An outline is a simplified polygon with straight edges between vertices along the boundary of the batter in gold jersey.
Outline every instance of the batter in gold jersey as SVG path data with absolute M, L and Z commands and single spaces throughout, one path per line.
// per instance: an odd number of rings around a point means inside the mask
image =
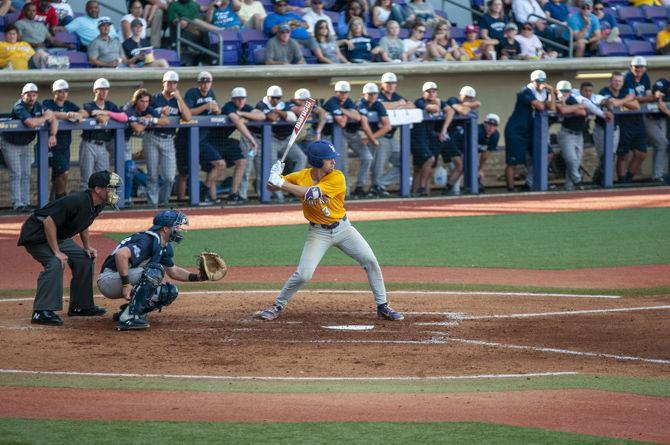
M 270 191 L 282 190 L 301 198 L 304 216 L 309 222 L 309 229 L 297 270 L 289 278 L 279 293 L 273 305 L 264 310 L 255 313 L 256 317 L 265 320 L 273 320 L 278 317 L 294 294 L 306 283 L 310 281 L 317 266 L 329 248 L 335 246 L 359 263 L 366 272 L 370 286 L 375 298 L 378 318 L 393 320 L 403 320 L 405 316 L 388 306 L 386 291 L 381 270 L 375 255 L 367 242 L 351 224 L 346 214 L 344 203 L 346 191 L 346 181 L 343 173 L 335 168 L 335 161 L 339 154 L 330 142 L 323 140 L 311 142 L 308 148 L 308 160 L 311 167 L 290 174 L 286 176 L 281 176 L 284 166 L 280 160 L 273 166 L 267 186 Z

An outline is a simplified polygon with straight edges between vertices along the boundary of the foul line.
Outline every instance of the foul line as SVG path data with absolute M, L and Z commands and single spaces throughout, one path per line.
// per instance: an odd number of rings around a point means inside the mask
M 538 347 L 523 345 L 504 344 L 495 342 L 491 342 L 458 338 L 449 338 L 448 341 L 491 347 L 495 347 L 508 349 L 529 350 L 540 352 L 556 353 L 560 354 L 582 356 L 602 358 L 608 358 L 623 361 L 638 361 L 648 363 L 670 365 L 670 360 L 656 359 L 647 358 L 632 356 L 627 356 L 604 353 L 585 352 L 556 348 Z
M 324 377 L 288 376 L 278 377 L 256 376 L 223 376 L 191 375 L 149 374 L 123 373 L 91 372 L 57 371 L 40 371 L 9 369 L 0 369 L 0 374 L 20 374 L 43 375 L 74 376 L 107 377 L 150 378 L 220 380 L 248 380 L 277 381 L 389 381 L 409 381 L 442 380 L 486 379 L 507 378 L 517 378 L 578 375 L 578 372 L 546 372 L 511 374 L 486 374 L 467 376 L 431 376 L 421 377 L 407 376 L 385 377 Z

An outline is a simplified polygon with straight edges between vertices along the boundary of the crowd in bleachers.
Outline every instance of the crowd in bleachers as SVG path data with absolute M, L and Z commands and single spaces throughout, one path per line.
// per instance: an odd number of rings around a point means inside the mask
M 87 1 L 85 11 L 74 11 L 65 0 L 0 0 L 0 69 L 170 66 L 228 64 L 361 63 L 419 61 L 509 60 L 567 57 L 571 45 L 575 57 L 592 56 L 653 55 L 670 53 L 669 7 L 657 0 L 636 1 L 634 7 L 625 0 L 504 0 L 472 1 L 473 23 L 452 23 L 444 11 L 437 10 L 423 0 L 130 0 L 127 14 L 116 24 L 100 13 L 100 6 L 95 0 Z

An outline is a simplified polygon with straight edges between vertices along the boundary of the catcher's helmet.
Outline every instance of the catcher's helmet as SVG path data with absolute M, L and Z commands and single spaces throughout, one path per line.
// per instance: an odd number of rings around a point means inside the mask
M 156 214 L 153 220 L 153 226 L 148 230 L 152 231 L 156 231 L 163 227 L 168 227 L 172 228 L 172 233 L 169 241 L 177 243 L 181 242 L 184 237 L 185 228 L 181 227 L 190 224 L 187 217 L 183 212 L 175 210 L 165 210 Z
M 318 140 L 310 143 L 307 149 L 308 163 L 314 167 L 319 168 L 323 167 L 323 160 L 328 159 L 333 159 L 340 156 L 331 142 L 324 140 Z

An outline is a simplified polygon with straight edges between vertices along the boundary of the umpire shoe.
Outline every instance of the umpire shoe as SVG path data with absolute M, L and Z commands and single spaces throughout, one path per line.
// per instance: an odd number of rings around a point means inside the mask
M 34 311 L 32 316 L 31 323 L 36 324 L 48 325 L 57 326 L 63 325 L 63 321 L 54 311 L 48 310 L 43 310 L 41 311 Z
M 388 304 L 389 303 L 385 303 L 377 306 L 377 314 L 378 318 L 383 319 L 395 321 L 400 321 L 404 319 L 404 315 L 403 314 L 392 309 Z
M 146 329 L 150 327 L 150 325 L 147 318 L 143 317 L 134 317 L 124 321 L 123 322 L 119 321 L 117 325 L 117 331 L 137 330 L 141 330 Z
M 240 197 L 238 193 L 233 193 L 229 195 L 225 204 L 228 205 L 237 205 L 246 203 L 246 201 L 244 198 Z
M 104 315 L 107 311 L 105 308 L 95 305 L 90 308 L 70 308 L 68 311 L 68 316 L 72 317 L 75 316 L 99 316 Z
M 279 305 L 272 305 L 266 309 L 259 311 L 254 314 L 254 317 L 260 319 L 269 321 L 277 318 L 283 309 L 283 307 Z

